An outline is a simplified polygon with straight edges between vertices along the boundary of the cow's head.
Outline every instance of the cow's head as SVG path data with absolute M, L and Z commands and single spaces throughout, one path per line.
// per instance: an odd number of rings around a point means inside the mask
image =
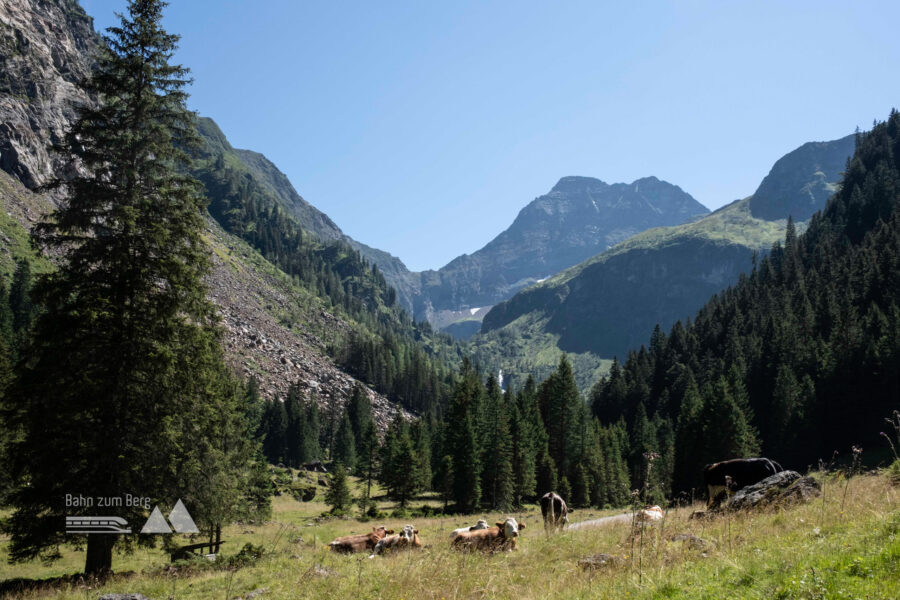
M 384 527 L 386 526 L 380 526 L 378 527 L 373 527 L 373 534 L 378 538 L 384 538 L 386 535 L 394 533 L 394 530 L 389 530 Z
M 418 533 L 418 530 L 415 529 L 413 525 L 406 524 L 403 528 L 400 534 L 400 537 L 410 542 L 412 542 L 414 538 L 414 535 Z
M 484 519 L 479 519 L 475 525 L 470 527 L 469 530 L 471 531 L 487 529 L 489 528 L 487 521 Z
M 517 537 L 520 529 L 525 529 L 525 523 L 520 524 L 513 518 L 508 518 L 503 522 L 497 522 L 496 525 L 500 530 L 504 538 L 511 539 Z

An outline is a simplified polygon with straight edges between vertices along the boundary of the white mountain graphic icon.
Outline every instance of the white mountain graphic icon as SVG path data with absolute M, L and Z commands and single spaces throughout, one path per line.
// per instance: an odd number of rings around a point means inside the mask
M 183 503 L 179 498 L 169 516 L 169 522 L 165 520 L 158 506 L 154 506 L 153 511 L 141 530 L 141 534 L 165 534 L 172 533 L 173 528 L 176 533 L 199 533 L 199 530 Z M 168 526 L 170 521 L 173 527 Z

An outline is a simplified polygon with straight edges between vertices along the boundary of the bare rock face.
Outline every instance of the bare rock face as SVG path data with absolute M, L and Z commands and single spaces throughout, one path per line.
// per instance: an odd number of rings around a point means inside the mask
M 97 50 L 97 37 L 93 30 L 92 21 L 76 3 L 68 0 L 49 0 L 38 2 L 27 0 L 0 0 L 0 168 L 16 177 L 28 188 L 34 189 L 46 182 L 63 168 L 61 160 L 50 155 L 49 144 L 61 142 L 65 131 L 75 115 L 75 107 L 92 100 L 77 84 L 89 74 L 92 57 Z
M 795 471 L 782 471 L 765 479 L 758 483 L 738 490 L 725 506 L 725 510 L 736 510 L 758 508 L 769 506 L 782 506 L 788 504 L 800 502 L 806 502 L 815 497 L 819 496 L 821 492 L 819 484 L 812 477 L 802 476 Z

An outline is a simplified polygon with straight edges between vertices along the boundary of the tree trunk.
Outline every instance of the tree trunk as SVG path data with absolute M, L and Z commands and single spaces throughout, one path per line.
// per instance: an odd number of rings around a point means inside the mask
M 88 539 L 84 572 L 87 575 L 98 576 L 102 576 L 111 572 L 112 550 L 115 540 L 114 536 L 110 534 L 89 534 Z

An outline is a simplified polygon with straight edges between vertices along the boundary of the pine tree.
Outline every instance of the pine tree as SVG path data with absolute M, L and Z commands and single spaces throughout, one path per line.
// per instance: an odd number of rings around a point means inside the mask
M 521 506 L 525 499 L 535 496 L 536 474 L 537 467 L 536 462 L 535 440 L 536 436 L 531 422 L 523 415 L 524 391 L 517 394 L 511 389 L 506 392 L 510 399 L 509 409 L 510 432 L 512 440 L 512 469 L 513 491 L 513 504 L 517 507 Z M 536 414 L 536 403 L 533 410 Z M 532 396 L 531 402 L 535 403 Z
M 344 412 L 336 435 L 333 458 L 334 462 L 344 465 L 348 469 L 355 469 L 357 458 L 354 438 L 349 416 L 347 412 Z
M 692 374 L 688 372 L 686 376 L 687 383 L 683 397 L 680 404 L 680 410 L 676 424 L 675 453 L 673 479 L 673 488 L 676 493 L 690 494 L 686 498 L 692 498 L 694 490 L 700 489 L 702 482 L 700 476 L 704 458 L 703 443 L 703 401 Z
M 576 422 L 581 401 L 571 366 L 566 355 L 562 354 L 556 370 L 540 385 L 539 392 L 541 411 L 548 437 L 548 449 L 559 473 L 564 474 L 569 472 L 573 464 L 573 447 L 578 445 L 581 433 Z
M 486 435 L 482 463 L 484 467 L 482 481 L 482 489 L 484 493 L 484 503 L 492 509 L 503 511 L 511 507 L 513 503 L 513 484 L 512 443 L 510 434 L 507 403 L 495 377 L 488 376 L 484 398 L 486 423 L 490 435 Z
M 452 461 L 453 487 L 453 497 L 459 511 L 467 513 L 472 512 L 478 507 L 481 499 L 481 453 L 475 425 L 475 413 L 480 405 L 480 398 L 483 392 L 478 376 L 468 359 L 464 359 L 459 378 L 449 408 L 449 420 L 453 425 L 448 435 L 448 448 Z
M 266 458 L 271 464 L 287 463 L 287 431 L 288 421 L 285 403 L 277 399 L 266 401 L 265 409 L 262 420 L 261 429 L 264 435 L 263 442 L 263 451 Z
M 377 457 L 378 453 L 378 443 L 377 432 L 374 420 L 371 420 L 365 427 L 362 432 L 362 442 L 357 461 L 357 465 L 360 475 L 363 479 L 365 484 L 364 493 L 364 498 L 368 501 L 371 496 L 371 486 L 378 471 Z
M 541 496 L 546 493 L 552 491 L 557 491 L 558 487 L 558 476 L 554 461 L 549 455 L 546 448 L 540 453 L 537 474 L 537 494 Z
M 59 269 L 38 279 L 32 296 L 43 307 L 10 394 L 17 409 L 10 418 L 22 434 L 13 451 L 18 486 L 11 499 L 16 509 L 9 522 L 11 560 L 27 560 L 63 542 L 64 493 L 75 491 L 95 497 L 146 496 L 154 502 L 169 503 L 186 491 L 203 489 L 204 468 L 223 459 L 214 443 L 220 416 L 233 410 L 234 386 L 223 361 L 214 306 L 207 300 L 202 278 L 208 270 L 208 248 L 203 239 L 205 201 L 195 180 L 183 174 L 189 157 L 181 150 L 194 140 L 193 117 L 185 108 L 186 69 L 169 63 L 178 39 L 161 28 L 163 1 L 133 0 L 119 26 L 108 29 L 107 48 L 98 59 L 90 87 L 102 103 L 84 109 L 67 137 L 64 150 L 80 164 L 83 173 L 61 184 L 69 192 L 66 202 L 33 232 L 34 243 L 59 255 Z M 90 534 L 87 540 L 85 572 L 97 573 L 110 570 L 114 543 L 132 543 L 133 537 Z M 134 527 L 147 517 L 140 508 L 123 508 L 121 514 Z M 220 477 L 231 478 L 231 470 L 215 467 Z
M 342 464 L 338 464 L 335 468 L 331 475 L 330 484 L 325 496 L 325 502 L 331 508 L 331 512 L 335 514 L 341 514 L 351 507 L 353 501 L 348 481 L 347 469 Z
M 359 456 L 367 455 L 368 449 L 366 446 L 365 433 L 371 422 L 374 423 L 372 413 L 371 403 L 362 386 L 357 383 L 354 387 L 353 391 L 347 405 L 347 413 L 349 417 L 355 444 L 355 448 Z M 360 475 L 363 473 L 360 468 L 356 468 Z
M 16 349 L 24 346 L 31 323 L 35 313 L 35 307 L 30 296 L 33 283 L 30 264 L 25 258 L 17 260 L 12 282 L 9 292 L 8 304 L 11 315 L 11 323 Z

